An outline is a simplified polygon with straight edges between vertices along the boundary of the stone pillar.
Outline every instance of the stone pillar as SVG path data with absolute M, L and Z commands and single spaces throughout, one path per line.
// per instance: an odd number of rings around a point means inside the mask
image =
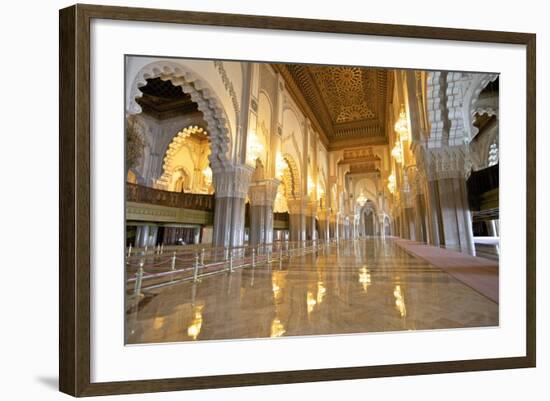
M 338 215 L 337 221 L 337 225 L 338 239 L 343 240 L 345 239 L 345 233 L 344 226 L 345 228 L 344 221 L 344 217 L 340 212 Z
M 249 189 L 250 195 L 250 220 L 249 243 L 251 245 L 270 243 L 273 241 L 273 207 L 275 198 L 277 193 L 277 189 L 280 181 L 276 179 L 269 179 L 252 183 Z
M 324 240 L 326 240 L 330 239 L 330 231 L 329 227 L 330 221 L 330 211 L 326 209 L 319 209 L 317 213 L 319 225 L 319 239 Z
M 442 220 L 444 243 L 446 247 L 453 248 L 460 251 L 475 254 L 471 216 L 467 200 L 465 179 L 461 178 L 444 178 L 437 181 L 439 195 Z
M 236 165 L 228 168 L 222 171 L 214 171 L 213 178 L 216 198 L 214 216 L 212 243 L 215 246 L 230 247 L 235 246 L 242 246 L 244 241 L 245 198 L 247 194 L 251 176 L 254 169 L 246 165 Z
M 490 221 L 485 221 L 485 223 L 488 233 L 488 235 L 492 237 L 498 237 L 496 227 L 495 220 L 488 220 Z
M 425 218 L 426 220 L 425 209 L 424 195 L 418 192 L 415 198 L 415 233 L 416 241 L 423 242 L 427 242 L 426 227 Z
M 148 245 L 149 231 L 149 226 L 147 225 L 142 226 L 139 247 L 144 247 Z
M 302 203 L 301 199 L 292 199 L 287 201 L 289 213 L 289 241 L 301 241 L 305 239 L 305 215 L 303 214 L 303 210 Z
M 329 227 L 329 237 L 332 239 L 336 239 L 338 238 L 337 221 L 337 216 L 334 212 L 330 214 Z
M 142 227 L 143 226 L 140 225 L 136 226 L 136 232 L 135 236 L 134 245 L 133 243 L 134 248 L 138 248 L 140 245 L 142 231 Z
M 428 242 L 433 245 L 438 246 L 444 243 L 444 239 L 442 237 L 442 220 L 437 183 L 436 181 L 428 181 L 427 184 L 427 217 L 429 235 L 428 236 Z
M 316 231 L 316 221 L 317 201 L 312 201 L 307 203 L 306 211 L 305 215 L 306 223 L 305 230 L 306 228 L 306 234 L 305 239 L 309 241 L 310 240 L 314 240 L 317 238 Z

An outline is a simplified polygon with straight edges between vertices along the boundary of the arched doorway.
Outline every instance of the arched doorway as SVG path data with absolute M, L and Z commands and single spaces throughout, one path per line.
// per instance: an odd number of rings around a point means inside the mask
M 301 213 L 301 206 L 300 175 L 298 167 L 293 158 L 288 154 L 282 155 L 278 154 L 276 164 L 276 177 L 282 181 L 278 188 L 274 206 L 274 212 L 279 213 L 288 213 L 289 229 L 289 234 L 288 236 L 291 241 L 298 241 L 302 239 L 302 233 L 304 229 L 303 215 Z

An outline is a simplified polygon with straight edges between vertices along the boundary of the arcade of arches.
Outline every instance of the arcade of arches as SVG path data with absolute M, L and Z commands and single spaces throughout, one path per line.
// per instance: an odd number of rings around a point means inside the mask
M 126 62 L 126 246 L 136 251 L 145 249 L 233 249 L 286 243 L 334 244 L 323 250 L 323 260 L 304 254 L 300 263 L 292 260 L 283 261 L 280 272 L 296 272 L 296 277 L 266 271 L 265 288 L 275 300 L 264 326 L 241 332 L 217 328 L 215 323 L 198 325 L 199 335 L 160 334 L 153 329 L 153 320 L 160 316 L 138 317 L 127 340 L 133 342 L 498 325 L 498 294 L 482 294 L 473 282 L 444 271 L 434 260 L 461 256 L 465 265 L 498 266 L 498 74 L 129 57 Z M 335 301 L 365 293 L 370 285 L 372 297 L 381 296 L 385 286 L 395 303 L 380 308 L 396 316 L 385 323 L 365 320 L 362 325 L 321 327 L 311 323 L 312 313 L 322 314 L 321 303 L 334 305 L 333 311 L 350 312 Z M 189 303 L 189 326 L 200 316 L 206 322 L 206 312 L 211 304 L 221 304 L 214 293 L 228 278 L 214 275 L 199 284 L 202 288 L 201 308 L 195 298 Z M 289 294 L 288 306 L 274 288 L 304 288 L 304 316 L 309 316 L 307 328 L 288 315 L 296 302 Z M 154 303 L 164 318 L 172 316 L 176 294 L 182 294 L 175 285 L 155 294 Z M 440 310 L 431 321 L 420 309 L 436 292 Z M 361 286 L 354 290 L 347 283 L 352 279 L 330 270 L 332 265 L 348 267 Z M 407 275 L 423 283 L 425 273 L 431 284 L 423 287 L 419 283 L 407 287 Z M 262 299 L 261 277 L 251 299 Z M 251 271 L 243 269 L 238 278 L 244 283 Z M 309 280 L 314 276 L 316 283 L 312 291 Z M 415 302 L 405 312 L 405 302 Z M 414 295 L 406 293 L 416 285 Z M 252 319 L 249 311 L 240 314 Z

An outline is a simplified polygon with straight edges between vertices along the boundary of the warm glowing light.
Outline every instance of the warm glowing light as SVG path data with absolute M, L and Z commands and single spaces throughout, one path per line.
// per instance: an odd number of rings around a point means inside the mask
M 401 317 L 406 317 L 406 310 L 404 298 L 400 285 L 396 285 L 394 291 L 395 302 L 396 308 L 398 311 Z
M 367 266 L 364 266 L 360 268 L 359 273 L 359 282 L 362 286 L 364 292 L 366 293 L 369 285 L 371 284 L 371 276 L 369 271 L 368 270 Z
M 247 162 L 251 165 L 255 165 L 256 160 L 263 154 L 264 148 L 263 144 L 260 141 L 257 135 L 254 131 L 250 131 L 248 136 L 247 147 Z
M 202 311 L 204 307 L 204 305 L 198 305 L 193 308 L 193 319 L 188 327 L 187 332 L 188 336 L 192 338 L 194 340 L 196 340 L 201 330 L 203 318 L 202 320 Z
M 401 142 L 398 140 L 396 140 L 394 147 L 393 147 L 391 152 L 392 158 L 393 156 L 397 163 L 402 164 L 403 162 L 403 154 Z
M 318 198 L 322 198 L 324 196 L 324 192 L 325 193 L 323 188 L 321 184 L 319 182 L 317 185 L 317 194 Z
M 283 335 L 286 331 L 283 324 L 282 324 L 278 318 L 274 318 L 271 325 L 271 332 L 270 337 L 279 337 Z
M 287 274 L 283 271 L 275 271 L 272 275 L 272 289 L 274 300 L 276 303 L 281 299 L 282 293 L 282 288 L 284 287 L 285 283 L 285 274 Z
M 277 152 L 276 159 L 276 178 L 278 179 L 282 179 L 284 172 L 288 167 L 287 163 L 283 157 L 280 152 Z
M 161 316 L 157 317 L 155 317 L 153 323 L 153 328 L 156 330 L 162 328 L 165 322 L 165 317 Z
M 356 202 L 361 206 L 365 204 L 368 199 L 364 194 L 362 191 L 358 197 L 357 196 Z
M 313 311 L 317 303 L 316 297 L 313 294 L 313 292 L 308 291 L 307 296 L 307 309 L 308 315 Z
M 320 280 L 319 280 L 317 284 L 317 295 L 316 302 L 317 304 L 321 304 L 326 294 L 326 288 L 324 284 L 324 281 Z
M 308 195 L 311 195 L 313 192 L 315 188 L 315 185 L 312 178 L 308 174 L 307 183 L 307 189 Z
M 394 128 L 397 134 L 398 134 L 401 141 L 406 141 L 410 140 L 410 133 L 407 120 L 407 117 L 404 106 L 401 106 L 401 108 L 398 120 L 395 124 Z
M 213 174 L 211 169 L 210 166 L 206 166 L 202 171 L 202 173 L 204 177 L 204 181 L 206 186 L 209 187 L 212 183 Z
M 394 194 L 396 189 L 396 179 L 394 174 L 392 172 L 388 178 L 388 182 L 387 186 L 390 193 Z

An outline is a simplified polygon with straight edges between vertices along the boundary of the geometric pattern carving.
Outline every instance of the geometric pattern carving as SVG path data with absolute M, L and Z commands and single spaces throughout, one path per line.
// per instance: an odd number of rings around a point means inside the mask
M 313 76 L 326 106 L 335 124 L 364 120 L 375 119 L 377 110 L 377 70 L 358 67 L 338 66 L 333 66 L 329 67 L 323 66 L 310 66 L 309 68 Z
M 331 66 L 296 64 L 275 64 L 275 69 L 279 71 L 292 89 L 300 94 L 311 111 L 311 118 L 319 122 L 331 143 L 345 139 L 371 137 L 386 138 L 385 124 L 386 120 L 386 104 L 388 100 L 388 88 L 392 86 L 392 70 L 351 66 Z
M 226 118 L 226 113 L 217 96 L 208 83 L 187 69 L 181 64 L 166 60 L 162 60 L 150 64 L 142 68 L 134 78 L 126 105 L 128 114 L 136 114 L 141 112 L 141 108 L 135 100 L 143 95 L 139 88 L 146 85 L 148 79 L 159 78 L 165 81 L 170 80 L 174 86 L 180 86 L 182 91 L 190 95 L 192 100 L 198 105 L 198 109 L 203 113 L 203 119 L 207 123 L 211 145 L 210 164 L 213 171 L 221 171 L 230 167 L 231 163 L 228 158 L 230 139 L 228 122 Z

